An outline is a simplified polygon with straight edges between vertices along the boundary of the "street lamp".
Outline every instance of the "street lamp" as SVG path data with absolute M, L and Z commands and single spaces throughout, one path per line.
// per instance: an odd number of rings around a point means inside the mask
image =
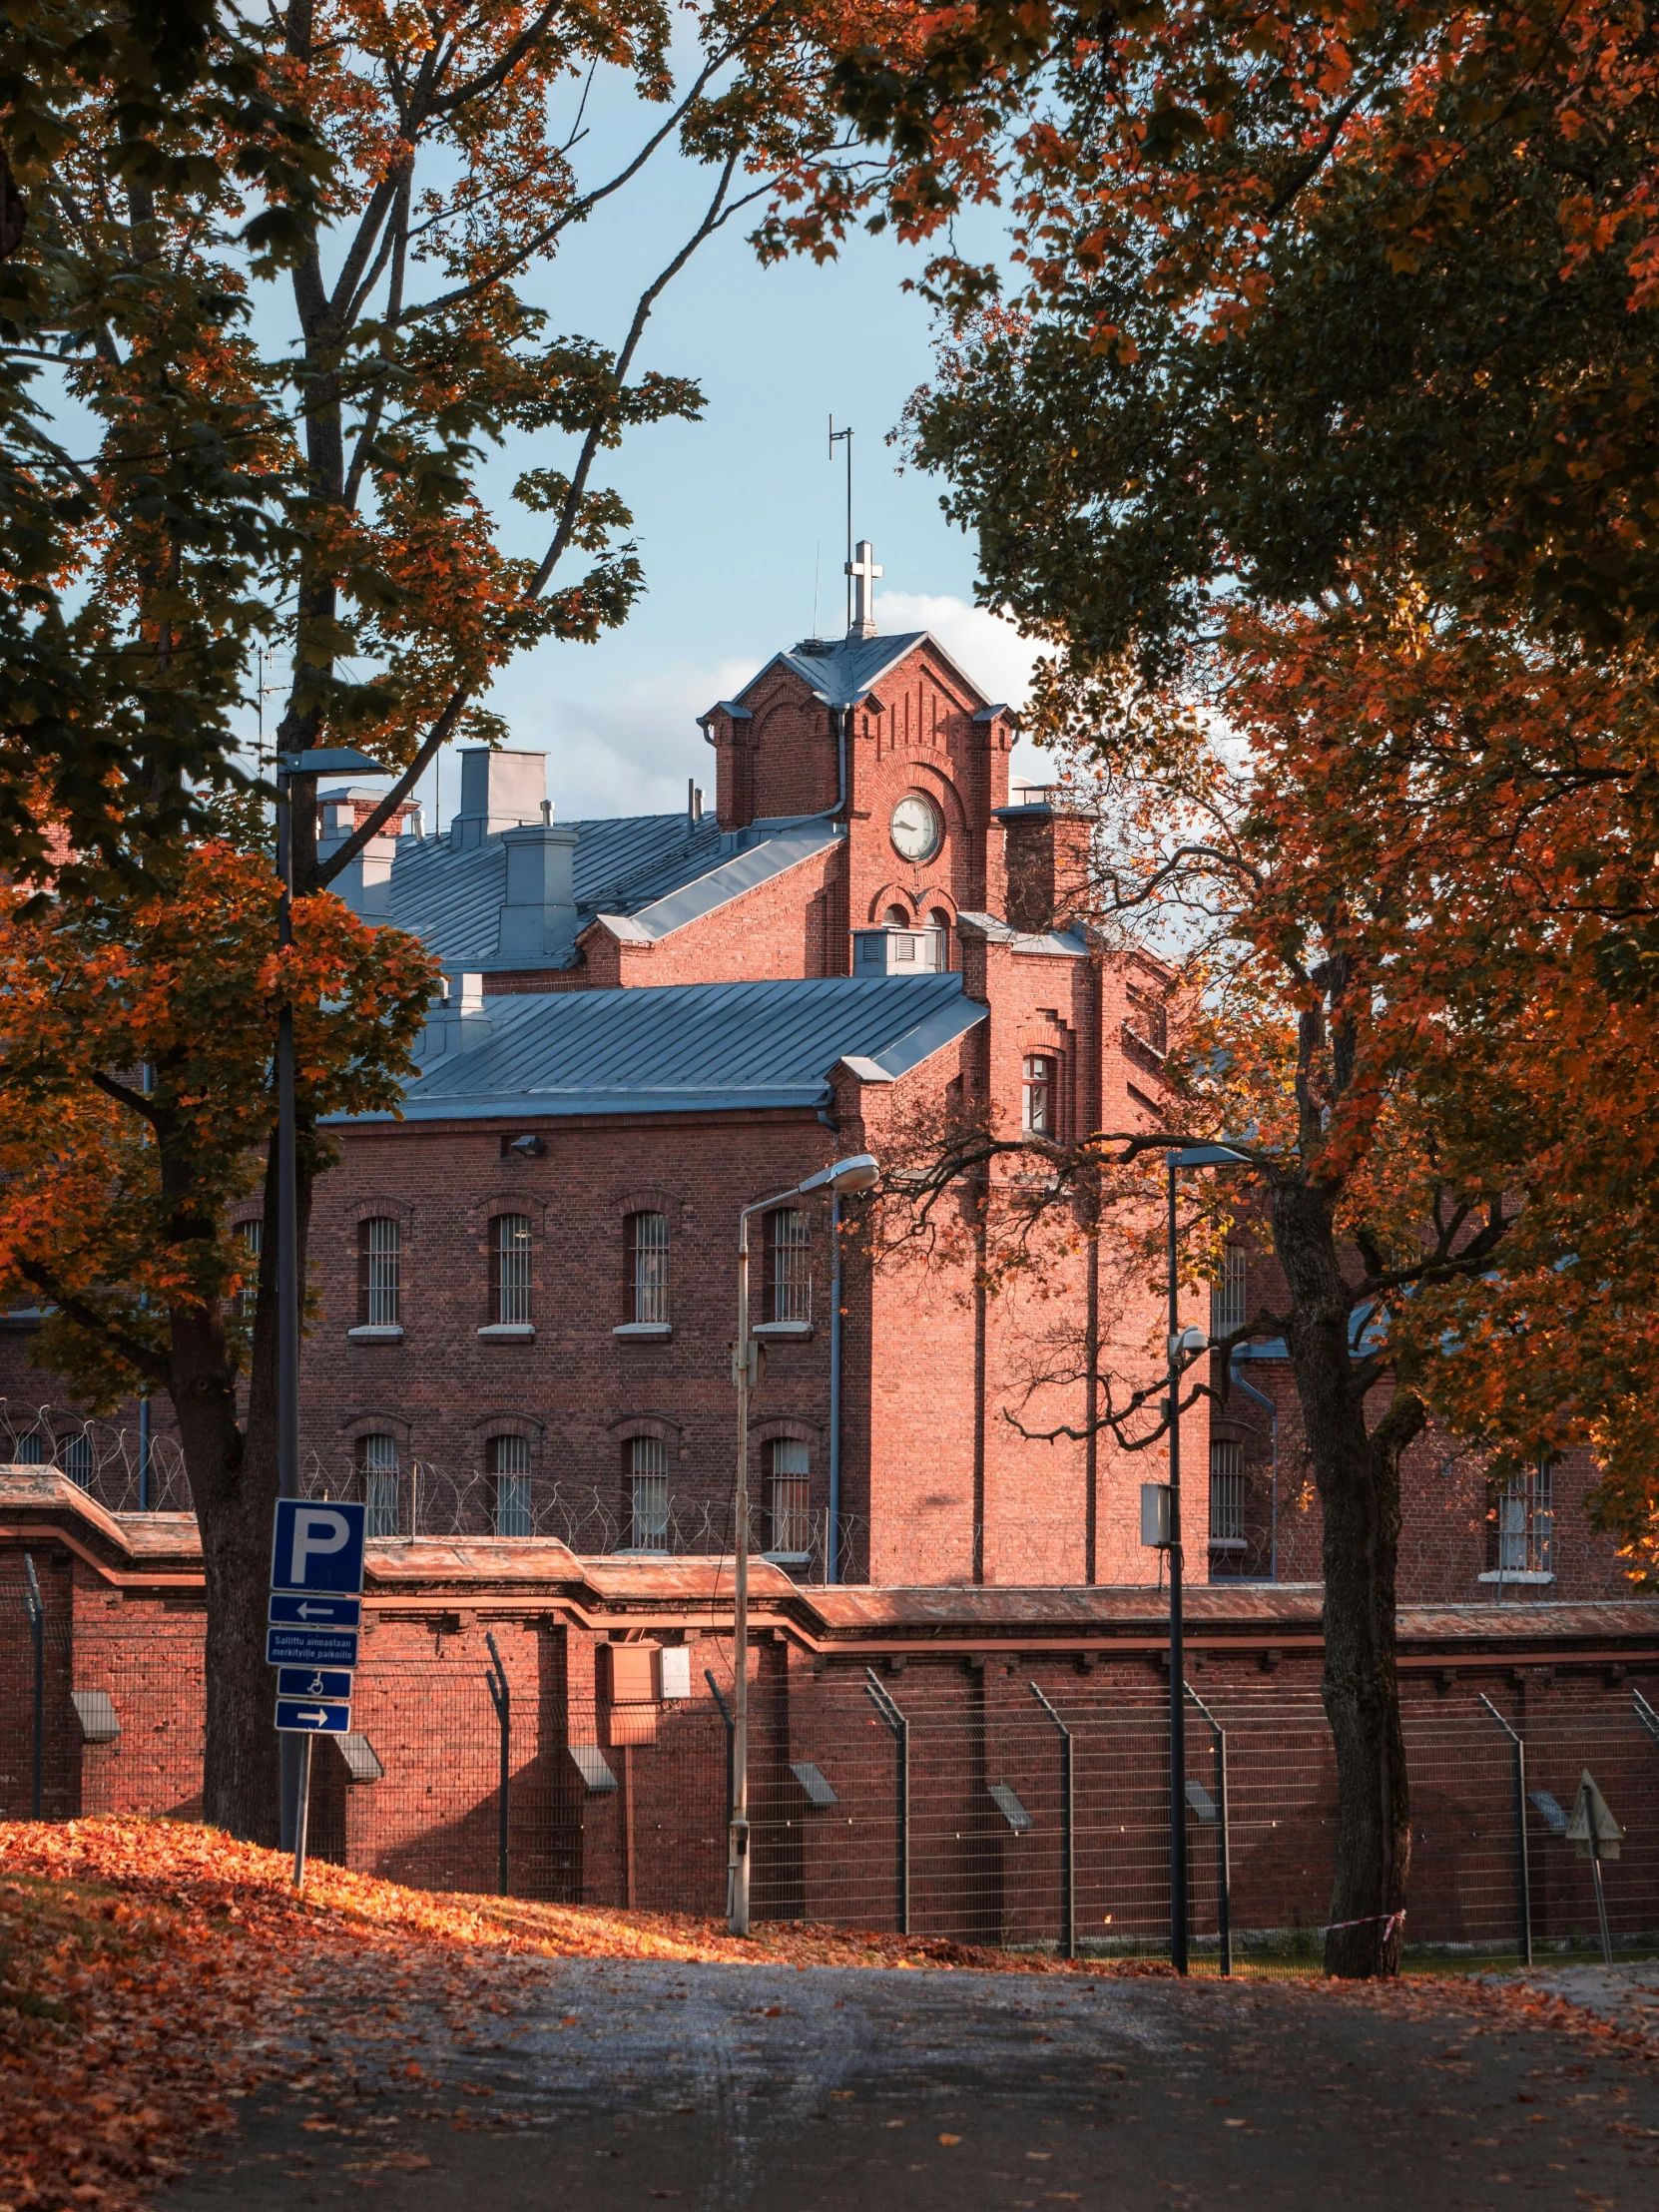
M 750 1880 L 747 1759 L 749 1506 L 748 1451 L 750 1393 L 758 1378 L 758 1349 L 751 1331 L 749 1285 L 749 1222 L 752 1215 L 767 1212 L 795 1197 L 826 1190 L 837 1198 L 870 1189 L 880 1178 L 877 1160 L 868 1153 L 844 1157 L 784 1192 L 741 1210 L 739 1219 L 738 1336 L 733 1359 L 733 1379 L 739 1392 L 735 1551 L 733 1762 L 732 1814 L 729 1835 L 729 1928 L 734 1936 L 747 1936 L 750 1929 Z
M 292 1006 L 285 994 L 279 1009 L 276 1047 L 278 1188 L 277 1220 L 278 1378 L 277 1428 L 278 1496 L 299 1496 L 298 1396 L 300 1304 L 297 1259 L 296 1136 L 294 1036 Z M 385 776 L 397 773 L 352 748 L 330 748 L 276 756 L 277 807 L 278 947 L 285 950 L 292 942 L 291 910 L 293 847 L 289 786 L 292 778 L 341 773 Z M 280 1735 L 280 1846 L 285 1852 L 294 1849 L 299 1816 L 302 1763 L 310 1739 L 291 1732 Z
M 1183 1577 L 1180 1440 L 1180 1380 L 1185 1355 L 1203 1351 L 1209 1340 L 1204 1330 L 1180 1327 L 1178 1307 L 1177 1179 L 1180 1168 L 1245 1162 L 1249 1157 L 1224 1144 L 1173 1148 L 1167 1152 L 1168 1362 L 1167 1405 L 1169 1488 L 1167 1537 L 1170 1589 L 1169 1665 L 1170 1683 L 1169 1753 L 1170 1763 L 1170 1904 L 1172 1962 L 1178 1974 L 1186 1975 L 1189 1965 L 1186 1832 Z

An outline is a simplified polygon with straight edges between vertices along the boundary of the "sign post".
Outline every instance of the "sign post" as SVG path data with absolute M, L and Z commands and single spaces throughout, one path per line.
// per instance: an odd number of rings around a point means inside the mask
M 319 1734 L 340 1736 L 349 1732 L 353 1672 L 357 1664 L 366 1517 L 365 1503 L 280 1497 L 276 1506 L 267 1637 L 267 1662 L 277 1670 L 276 1726 L 280 1736 L 298 1736 L 299 1772 L 294 1837 L 293 1887 L 303 1889 L 307 1843 L 311 1739 Z

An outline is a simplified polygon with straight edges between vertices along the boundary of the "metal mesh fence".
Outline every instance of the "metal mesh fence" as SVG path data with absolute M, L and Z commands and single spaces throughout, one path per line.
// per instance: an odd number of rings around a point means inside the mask
M 581 1556 L 603 1556 L 635 1549 L 635 1527 L 619 1483 L 604 1487 L 531 1469 L 527 1489 L 514 1490 L 510 1525 L 501 1526 L 499 1474 L 483 1466 L 458 1467 L 424 1457 L 409 1457 L 376 1476 L 376 1537 L 450 1537 L 498 1533 L 562 1541 Z M 0 1399 L 0 1461 L 57 1467 L 112 1513 L 189 1513 L 193 1498 L 177 1435 L 158 1418 L 143 1441 L 134 1428 L 24 1401 Z M 671 1495 L 664 1524 L 649 1550 L 669 1556 L 729 1555 L 734 1548 L 737 1516 L 730 1501 Z M 753 1555 L 779 1557 L 799 1582 L 825 1581 L 830 1519 L 823 1508 L 791 1511 L 788 1552 L 776 1550 L 772 1517 L 763 1502 L 750 1512 L 749 1541 Z M 364 1496 L 364 1472 L 349 1451 L 306 1454 L 299 1479 L 302 1494 L 319 1498 Z M 864 1516 L 839 1515 L 837 1560 L 842 1578 L 857 1575 L 868 1555 L 868 1524 Z
M 1153 1679 L 1012 1668 L 997 1657 L 978 1667 L 916 1665 L 894 1675 L 838 1666 L 818 1677 L 757 1682 L 751 1706 L 752 1897 L 756 1917 L 1106 1955 L 1168 1952 L 1168 1714 Z M 646 1707 L 614 1706 L 567 1682 L 563 1632 L 530 1620 L 495 1624 L 509 1694 L 505 1722 L 491 1693 L 485 1634 L 470 1626 L 382 1628 L 366 1638 L 347 1740 L 319 1742 L 313 1765 L 311 1843 L 318 1856 L 418 1887 L 713 1916 L 724 1912 L 729 1769 L 730 1646 L 707 1640 L 695 1647 L 692 1698 Z M 1618 1858 L 1603 1867 L 1610 1937 L 1625 1952 L 1659 1952 L 1659 1721 L 1631 1691 L 1585 1684 L 1509 1714 L 1524 1746 L 1524 1774 L 1498 1714 L 1463 1687 L 1408 1702 L 1405 1725 L 1413 1815 L 1407 1951 L 1469 1962 L 1599 1947 L 1592 1870 L 1562 1830 L 1587 1769 L 1625 1831 Z M 0 1815 L 21 1818 L 58 1818 L 113 1812 L 199 1818 L 203 1743 L 202 1614 L 195 1604 L 141 1617 L 119 1601 L 82 1607 L 71 1644 L 67 1590 L 43 1573 L 38 1622 L 15 1555 L 0 1580 Z M 1193 1945 L 1199 1966 L 1219 1961 L 1224 1921 L 1237 1969 L 1315 1968 L 1332 1891 L 1338 1805 L 1330 1733 L 1315 1695 L 1240 1685 L 1207 1685 L 1189 1718 L 1185 1787 Z M 504 1829 L 500 1778 L 504 1724 L 508 1775 Z
M 374 1535 L 441 1538 L 495 1534 L 558 1539 L 582 1557 L 633 1551 L 637 1530 L 620 1472 L 603 1483 L 581 1477 L 556 1460 L 534 1461 L 504 1516 L 499 1472 L 485 1465 L 482 1446 L 476 1465 L 411 1453 L 376 1471 Z M 112 1513 L 190 1512 L 193 1498 L 166 1400 L 157 1399 L 147 1431 L 33 1401 L 0 1398 L 0 1460 L 59 1467 Z M 1188 1508 L 1194 1516 L 1193 1559 L 1215 1584 L 1267 1582 L 1317 1570 L 1318 1541 L 1310 1541 L 1311 1480 L 1288 1456 L 1275 1484 L 1254 1463 L 1245 1471 L 1240 1534 L 1208 1542 L 1204 1532 L 1232 1519 L 1211 1509 L 1204 1472 L 1195 1473 Z M 1398 1574 L 1402 1593 L 1443 1595 L 1466 1586 L 1487 1562 L 1488 1542 L 1483 1484 L 1449 1481 L 1431 1509 L 1420 1504 L 1402 1535 Z M 1046 1520 L 1004 1516 L 962 1532 L 962 1560 L 976 1550 L 994 1561 L 998 1581 L 1040 1584 L 1063 1576 L 1068 1543 L 1081 1541 L 1080 1525 L 1069 1534 Z M 666 1516 L 649 1549 L 667 1556 L 730 1555 L 737 1531 L 731 1497 L 680 1489 L 671 1471 Z M 781 1530 L 763 1497 L 750 1512 L 749 1540 L 753 1554 L 775 1557 L 799 1583 L 826 1581 L 830 1522 L 824 1507 L 812 1507 Z M 300 1478 L 303 1495 L 320 1497 L 366 1497 L 365 1473 L 349 1447 L 304 1455 Z M 866 1515 L 843 1511 L 836 1522 L 838 1580 L 857 1581 L 871 1574 L 871 1525 Z M 1148 1573 L 1161 1586 L 1161 1554 Z

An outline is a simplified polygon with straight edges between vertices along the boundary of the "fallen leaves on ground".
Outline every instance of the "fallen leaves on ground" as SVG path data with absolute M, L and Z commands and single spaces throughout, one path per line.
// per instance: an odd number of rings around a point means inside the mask
M 1154 1962 L 1105 1968 L 921 1937 L 859 1933 L 813 1925 L 763 1926 L 752 1939 L 735 1939 L 714 1920 L 422 1892 L 313 1861 L 303 1898 L 293 1895 L 288 1858 L 194 1825 L 109 1817 L 63 1824 L 0 1823 L 0 2212 L 118 2212 L 232 2127 L 236 2103 L 278 2076 L 301 2088 L 309 2079 L 291 2044 L 301 2036 L 324 2064 L 327 2044 L 310 2008 L 320 1999 L 357 2034 L 395 2040 L 399 1994 L 474 1996 L 477 1972 L 503 1957 L 610 1957 L 739 1963 L 987 1969 L 1031 1973 L 1169 1972 Z
M 1079 1961 L 810 1924 L 764 1924 L 750 1939 L 735 1939 L 714 1920 L 413 1890 L 315 1862 L 302 1899 L 292 1893 L 288 1859 L 194 1825 L 109 1817 L 60 1825 L 0 1823 L 0 2212 L 123 2212 L 187 2161 L 213 2157 L 241 2102 L 271 2082 L 312 2097 L 366 2070 L 435 2092 L 431 2069 L 408 2047 L 425 2041 L 412 2008 L 434 2008 L 446 2031 L 467 2039 L 478 2020 L 547 2001 L 533 1973 L 536 1958 L 632 1958 L 664 1961 L 985 1970 L 1107 1978 L 1171 1974 L 1161 1961 Z M 1411 1975 L 1396 1983 L 1278 1982 L 1288 2002 L 1359 2002 L 1422 2019 L 1461 2015 L 1463 2033 L 1507 2026 L 1586 2035 L 1633 2056 L 1659 2057 L 1659 2045 L 1540 1988 Z M 1195 1998 L 1221 2000 L 1228 1985 L 1210 1977 L 1189 1984 Z M 387 2148 L 371 2166 L 397 2168 L 413 2156 Z M 1274 1983 L 1244 1982 L 1257 2002 Z M 490 2093 L 462 2083 L 463 2097 Z M 478 2124 L 459 2110 L 451 2124 Z

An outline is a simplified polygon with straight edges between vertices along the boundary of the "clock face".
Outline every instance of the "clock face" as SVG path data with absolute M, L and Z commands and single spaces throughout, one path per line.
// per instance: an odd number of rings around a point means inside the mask
M 893 810 L 890 820 L 890 839 L 900 855 L 911 861 L 924 861 L 935 853 L 941 841 L 941 823 L 938 813 L 929 800 L 913 792 L 900 800 Z

